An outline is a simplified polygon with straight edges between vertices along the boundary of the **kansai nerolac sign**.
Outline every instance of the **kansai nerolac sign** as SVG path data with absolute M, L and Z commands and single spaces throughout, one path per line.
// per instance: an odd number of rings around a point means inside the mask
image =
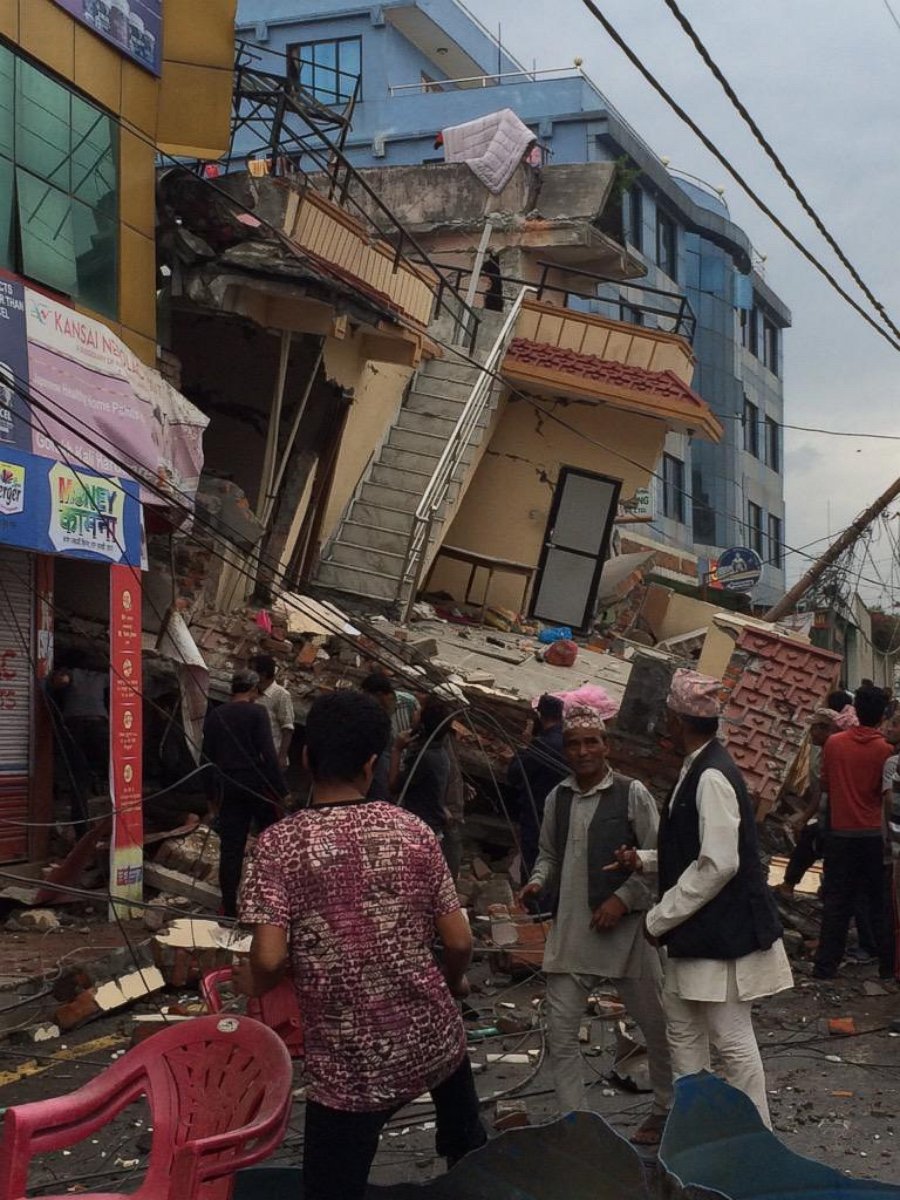
M 81 23 L 139 65 L 158 76 L 161 72 L 162 24 L 162 0 L 56 0 L 57 4 Z M 192 0 L 175 0 L 179 3 L 188 3 Z
M 142 484 L 142 501 L 152 504 L 170 501 L 182 509 L 191 509 L 202 465 L 202 436 L 208 420 L 151 368 L 142 363 L 110 328 L 5 272 L 0 272 L 0 457 L 7 446 L 66 463 L 107 478 L 130 476 Z

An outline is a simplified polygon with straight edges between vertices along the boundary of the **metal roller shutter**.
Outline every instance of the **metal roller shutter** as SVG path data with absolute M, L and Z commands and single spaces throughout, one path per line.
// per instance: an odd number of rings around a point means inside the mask
M 28 819 L 34 677 L 33 558 L 27 553 L 0 547 L 0 819 L 0 851 L 0 864 L 21 861 L 27 857 L 27 830 L 21 823 Z

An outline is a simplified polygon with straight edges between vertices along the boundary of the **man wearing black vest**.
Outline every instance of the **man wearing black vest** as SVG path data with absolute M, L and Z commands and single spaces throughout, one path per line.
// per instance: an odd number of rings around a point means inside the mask
M 675 672 L 668 700 L 671 733 L 686 755 L 678 781 L 661 816 L 658 840 L 659 902 L 646 914 L 646 932 L 667 949 L 664 1001 L 675 1077 L 710 1069 L 710 1043 L 719 1053 L 727 1081 L 750 1096 L 766 1125 L 770 1126 L 763 1067 L 752 1024 L 752 1002 L 792 986 L 792 975 L 783 943 L 781 926 L 761 867 L 753 809 L 741 772 L 717 737 L 721 682 L 688 669 Z M 657 856 L 622 850 L 618 862 L 654 870 Z
M 652 1113 L 632 1136 L 634 1143 L 649 1145 L 658 1144 L 672 1095 L 672 1076 L 661 997 L 662 972 L 658 953 L 642 936 L 643 915 L 653 901 L 641 877 L 622 869 L 606 870 L 620 845 L 652 849 L 656 844 L 658 813 L 654 799 L 642 784 L 613 772 L 608 765 L 604 723 L 596 709 L 578 706 L 564 712 L 563 751 L 571 772 L 546 798 L 538 858 L 522 898 L 548 892 L 555 918 L 545 947 L 544 964 L 550 1057 L 559 1109 L 562 1113 L 587 1108 L 583 1061 L 578 1036 L 588 994 L 609 979 L 646 1038 L 654 1100 Z

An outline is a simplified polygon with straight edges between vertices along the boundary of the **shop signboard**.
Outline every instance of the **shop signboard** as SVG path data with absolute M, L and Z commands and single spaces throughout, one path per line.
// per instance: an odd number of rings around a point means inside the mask
M 124 55 L 157 76 L 161 74 L 162 24 L 162 0 L 56 0 L 57 4 L 68 12 L 77 20 L 113 46 Z
M 134 481 L 109 478 L 63 463 L 0 445 L 0 544 L 47 554 L 57 554 L 113 564 L 125 564 L 140 567 L 144 558 L 142 520 L 138 486 Z
M 169 498 L 182 507 L 192 505 L 202 465 L 202 436 L 208 419 L 153 370 L 140 361 L 117 335 L 101 322 L 79 313 L 63 302 L 25 284 L 19 277 L 0 271 L 0 451 L 9 446 L 73 465 L 106 477 L 129 475 L 143 483 L 143 502 L 164 504 Z

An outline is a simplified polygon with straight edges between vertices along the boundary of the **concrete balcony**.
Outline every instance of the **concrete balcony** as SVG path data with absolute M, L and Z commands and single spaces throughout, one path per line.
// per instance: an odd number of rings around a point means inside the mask
M 516 337 L 651 371 L 672 371 L 683 383 L 690 385 L 693 377 L 695 357 L 689 343 L 681 336 L 537 301 L 525 300 L 516 330 Z
M 525 302 L 502 367 L 502 374 L 514 387 L 537 395 L 586 399 L 661 420 L 673 431 L 693 433 L 717 443 L 724 432 L 706 402 L 690 388 L 695 359 L 689 343 L 681 336 L 531 300 Z
M 296 247 L 344 276 L 348 282 L 375 292 L 401 314 L 423 328 L 430 322 L 439 280 L 434 273 L 403 260 L 398 262 L 395 248 L 383 241 L 373 238 L 366 226 L 324 196 L 309 189 L 302 191 L 286 189 L 283 223 L 284 233 Z

